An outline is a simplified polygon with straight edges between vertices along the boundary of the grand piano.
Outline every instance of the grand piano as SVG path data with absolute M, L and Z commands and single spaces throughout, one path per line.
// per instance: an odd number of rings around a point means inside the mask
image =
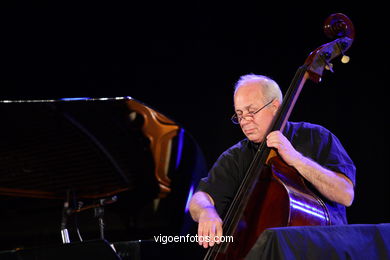
M 181 125 L 154 109 L 130 97 L 116 97 L 114 98 L 72 98 L 56 100 L 0 100 L 1 127 L 0 132 L 0 201 L 2 210 L 0 216 L 0 251 L 13 253 L 34 248 L 45 248 L 88 241 L 103 240 L 112 244 L 127 241 L 150 241 L 156 235 L 190 234 L 193 224 L 188 213 L 188 200 L 201 178 L 207 174 L 206 164 L 201 150 L 194 139 Z

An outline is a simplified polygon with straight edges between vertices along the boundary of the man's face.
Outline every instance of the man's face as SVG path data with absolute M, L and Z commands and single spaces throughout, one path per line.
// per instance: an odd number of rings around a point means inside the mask
M 240 125 L 243 132 L 249 140 L 258 143 L 262 141 L 276 113 L 279 106 L 279 101 L 275 100 L 257 113 L 252 116 L 248 116 L 248 113 L 252 113 L 257 111 L 269 102 L 271 100 L 265 100 L 261 91 L 261 89 L 258 85 L 258 83 L 248 82 L 243 85 L 239 88 L 235 94 L 234 99 L 235 112 L 239 117 L 243 117 L 240 122 Z

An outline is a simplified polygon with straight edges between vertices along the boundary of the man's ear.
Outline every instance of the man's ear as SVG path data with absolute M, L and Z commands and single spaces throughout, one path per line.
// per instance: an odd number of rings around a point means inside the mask
M 277 99 L 275 99 L 272 103 L 271 105 L 273 110 L 273 113 L 275 116 L 281 104 L 279 100 Z

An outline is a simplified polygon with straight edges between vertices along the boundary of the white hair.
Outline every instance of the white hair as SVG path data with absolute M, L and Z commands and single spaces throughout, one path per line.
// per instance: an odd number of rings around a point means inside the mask
M 265 99 L 264 102 L 268 102 L 274 99 L 278 99 L 281 104 L 282 102 L 283 96 L 279 86 L 278 85 L 275 81 L 268 77 L 267 76 L 251 74 L 247 74 L 240 77 L 240 78 L 235 85 L 234 90 L 234 94 L 236 94 L 237 90 L 242 86 L 247 83 L 252 82 L 256 83 L 261 87 L 262 93 Z

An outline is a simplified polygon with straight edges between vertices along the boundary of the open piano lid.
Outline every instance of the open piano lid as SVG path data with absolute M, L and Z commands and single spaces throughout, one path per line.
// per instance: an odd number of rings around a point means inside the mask
M 0 101 L 1 124 L 2 123 L 0 142 L 0 194 L 6 195 L 45 198 L 64 198 L 67 189 L 71 189 L 77 193 L 79 197 L 97 198 L 111 195 L 129 189 L 134 189 L 136 185 L 145 181 L 142 176 L 149 178 L 155 176 L 161 188 L 169 193 L 169 187 L 168 169 L 171 163 L 176 162 L 181 158 L 166 158 L 173 155 L 182 156 L 176 147 L 172 148 L 172 140 L 176 137 L 180 137 L 180 128 L 177 124 L 160 113 L 129 97 L 118 98 L 85 98 L 54 100 L 36 100 Z M 156 153 L 164 158 L 157 158 L 154 162 L 152 156 Z M 164 159 L 164 165 L 157 164 Z M 155 123 L 160 123 L 158 130 Z M 156 168 L 160 168 L 160 172 L 156 172 Z M 169 150 L 164 153 L 159 150 Z M 164 135 L 168 137 L 163 141 Z
M 114 99 L 80 99 L 5 101 L 1 102 L 0 110 L 2 124 L 0 142 L 0 194 L 25 197 L 50 198 L 64 198 L 68 189 L 77 193 L 79 197 L 97 198 L 112 195 L 121 191 L 134 188 L 139 180 L 140 176 L 147 176 L 152 177 L 154 168 L 151 151 L 146 148 L 148 144 L 136 122 L 130 118 L 130 110 L 127 104 L 132 98 Z
M 118 205 L 122 204 L 119 211 L 139 220 L 133 227 L 132 234 L 148 234 L 142 228 L 150 229 L 150 222 L 156 232 L 161 227 L 178 233 L 182 227 L 184 217 L 188 220 L 188 213 L 185 213 L 187 201 L 197 183 L 208 171 L 203 155 L 196 142 L 180 125 L 153 109 L 129 97 L 89 98 L 50 100 L 0 100 L 1 127 L 0 132 L 0 200 L 7 209 L 1 218 L 2 224 L 1 228 L 8 241 L 12 241 L 12 236 L 19 240 L 26 230 L 17 231 L 24 215 L 33 215 L 38 209 L 27 201 L 57 201 L 56 213 L 50 213 L 59 223 L 61 205 L 67 198 L 68 190 L 79 200 L 92 200 L 119 194 Z M 42 214 L 37 213 L 38 217 L 33 221 L 37 229 L 30 232 L 55 232 L 57 237 L 58 225 L 50 229 Z M 145 204 L 153 204 L 153 211 L 147 216 L 145 212 Z M 127 240 L 140 239 L 135 235 L 131 237 L 120 237 Z M 129 232 L 118 226 L 119 232 Z M 47 207 L 38 202 L 38 207 Z M 106 227 L 109 235 L 110 225 Z M 114 221 L 108 221 L 112 226 Z

